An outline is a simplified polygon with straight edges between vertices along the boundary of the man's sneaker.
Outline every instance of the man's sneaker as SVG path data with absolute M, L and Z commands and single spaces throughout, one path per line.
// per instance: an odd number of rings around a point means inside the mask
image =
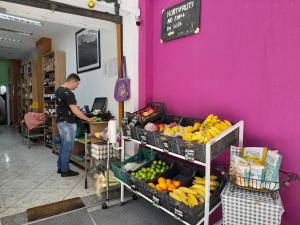
M 58 169 L 57 172 L 59 175 L 61 173 L 61 169 Z
M 75 176 L 79 175 L 79 173 L 71 170 L 70 170 L 66 172 L 61 172 L 61 177 L 64 177 Z

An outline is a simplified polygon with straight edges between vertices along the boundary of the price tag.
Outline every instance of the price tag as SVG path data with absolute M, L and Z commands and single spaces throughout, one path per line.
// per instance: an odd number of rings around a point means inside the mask
M 147 140 L 146 136 L 142 135 L 141 136 L 141 142 L 142 144 L 146 144 Z
M 185 159 L 190 161 L 194 161 L 194 150 L 189 149 L 185 149 Z
M 175 207 L 174 214 L 182 218 L 183 216 L 183 215 L 182 211 L 176 208 Z
M 135 191 L 136 191 L 136 187 L 135 184 L 131 184 L 131 188 Z
M 163 148 L 164 152 L 168 152 L 169 150 L 169 145 L 166 141 L 165 139 L 161 141 L 163 141 Z
M 130 125 L 131 126 L 135 126 L 137 122 L 137 119 L 134 117 L 131 122 Z
M 153 196 L 152 195 L 153 204 L 154 206 L 159 207 L 159 199 L 157 197 Z
M 131 131 L 129 130 L 128 129 L 126 133 L 128 138 L 131 138 Z

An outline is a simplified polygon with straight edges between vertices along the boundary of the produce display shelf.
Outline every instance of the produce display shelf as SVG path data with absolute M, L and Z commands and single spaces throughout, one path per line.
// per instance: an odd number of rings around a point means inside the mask
M 205 225 L 209 225 L 209 215 L 221 204 L 219 203 L 210 211 L 210 188 L 211 161 L 219 156 L 219 155 L 227 150 L 227 148 L 221 149 L 222 150 L 219 154 L 212 158 L 211 155 L 211 150 L 213 145 L 227 136 L 233 132 L 238 129 L 239 133 L 238 134 L 238 147 L 242 147 L 243 145 L 244 125 L 244 121 L 239 121 L 229 128 L 205 144 L 205 163 L 193 159 L 187 156 L 183 156 L 172 152 L 168 152 L 163 149 L 137 141 L 138 140 L 128 138 L 122 135 L 122 142 L 124 143 L 124 139 L 135 142 L 139 144 L 143 144 L 148 147 L 154 150 L 167 153 L 178 158 L 186 160 L 205 167 L 205 198 L 204 217 L 196 224 L 199 225 L 203 223 Z M 124 186 L 125 186 L 145 199 L 153 203 L 157 207 L 168 213 L 174 217 L 177 218 L 185 224 L 190 224 L 182 220 L 175 215 L 171 212 L 160 206 L 154 203 L 153 201 L 142 194 L 133 190 L 126 184 L 120 181 L 121 185 L 121 200 L 120 198 L 121 205 L 124 201 Z M 121 159 L 125 153 L 125 149 L 123 146 L 121 154 Z
M 191 224 L 183 220 L 175 214 L 171 212 L 165 208 L 159 205 L 149 198 L 138 191 L 134 190 L 127 184 L 115 177 L 114 178 L 123 185 L 125 186 L 131 191 L 135 194 L 138 195 L 154 205 L 156 207 L 162 210 L 170 215 L 177 220 L 178 220 L 184 224 L 189 225 Z M 221 204 L 221 202 L 218 202 L 215 207 L 210 210 L 209 214 L 212 214 Z M 204 221 L 205 217 L 204 217 L 196 224 L 198 225 L 202 224 Z
M 163 152 L 173 156 L 180 159 L 187 160 L 199 165 L 203 166 L 207 166 L 207 163 L 206 163 L 192 159 L 189 159 L 182 155 L 177 154 L 151 145 L 142 143 L 143 142 L 133 139 L 129 138 L 125 136 L 124 135 L 124 139 L 140 144 L 144 144 L 145 146 L 157 151 Z M 214 138 L 207 143 L 205 144 L 208 146 L 210 146 L 222 139 L 224 137 L 228 135 L 232 132 L 239 128 L 240 130 L 243 129 L 244 123 L 243 121 L 239 121 L 239 122 L 235 124 L 231 127 L 226 130 L 219 135 Z M 243 132 L 239 132 L 239 140 L 241 143 L 242 139 Z M 223 149 L 222 153 L 226 151 L 226 149 Z M 211 158 L 208 162 L 216 158 Z

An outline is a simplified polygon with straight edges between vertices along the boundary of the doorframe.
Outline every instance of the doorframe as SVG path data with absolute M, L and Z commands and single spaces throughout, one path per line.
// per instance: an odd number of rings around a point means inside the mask
M 115 15 L 110 13 L 87 9 L 62 3 L 46 0 L 4 0 L 7 2 L 38 8 L 61 12 L 64 13 L 82 16 L 97 19 L 108 21 L 116 24 L 117 42 L 117 51 L 118 73 L 118 77 L 122 79 L 121 69 L 121 62 L 123 54 L 123 17 L 119 15 Z M 124 115 L 124 102 L 120 102 L 118 105 L 118 120 L 120 126 Z

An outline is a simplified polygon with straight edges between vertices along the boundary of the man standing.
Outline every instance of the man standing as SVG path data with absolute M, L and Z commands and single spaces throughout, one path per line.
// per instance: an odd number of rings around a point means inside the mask
M 80 77 L 76 74 L 72 73 L 67 78 L 64 84 L 56 90 L 55 95 L 56 103 L 57 125 L 59 131 L 61 142 L 59 155 L 57 163 L 58 168 L 57 172 L 61 174 L 62 177 L 75 176 L 80 174 L 69 169 L 69 163 L 74 143 L 76 132 L 76 122 L 77 118 L 90 122 L 95 118 L 89 118 L 82 113 L 77 105 L 74 93 L 71 91 L 76 89 L 79 85 L 80 81 Z

